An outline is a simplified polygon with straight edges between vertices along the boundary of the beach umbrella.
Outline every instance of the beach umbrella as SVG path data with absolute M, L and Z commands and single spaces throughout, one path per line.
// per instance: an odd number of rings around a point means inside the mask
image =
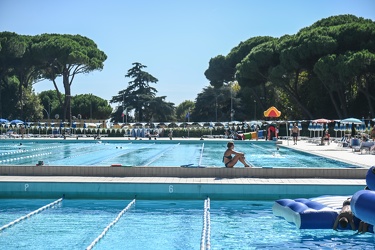
M 62 131 L 65 126 L 64 122 L 61 120 L 59 126 L 59 133 L 62 134 Z
M 335 137 L 337 137 L 337 131 L 341 130 L 340 129 L 339 126 L 337 122 L 335 122 L 334 129 L 335 133 Z
M 313 123 L 325 124 L 333 122 L 333 121 L 328 119 L 322 118 L 318 119 L 312 120 Z
M 320 138 L 320 132 L 323 132 L 324 130 L 324 124 L 320 123 L 317 124 L 318 128 L 318 132 L 319 131 L 318 135 Z M 323 133 L 322 134 L 323 136 Z
M 313 131 L 313 126 L 311 120 L 308 126 L 308 130 L 310 131 L 310 138 L 311 136 L 311 131 Z
M 247 123 L 244 123 L 243 127 L 245 131 L 246 134 L 246 130 L 249 128 Z
M 357 127 L 358 131 L 363 132 L 365 131 L 366 127 L 365 121 L 363 116 L 362 119 L 361 123 L 358 127 L 358 129 Z
M 344 134 L 346 130 L 346 125 L 342 123 L 341 122 L 340 127 L 341 135 L 340 133 L 341 137 L 343 132 Z
M 361 124 L 362 122 L 362 121 L 356 118 L 348 118 L 341 120 L 340 123 L 349 124 Z
M 334 129 L 334 131 L 339 131 L 340 130 L 339 126 L 337 122 L 335 122 Z
M 20 120 L 17 119 L 15 120 L 10 121 L 10 124 L 15 125 L 23 124 L 24 122 Z
M 313 126 L 311 121 L 308 126 L 308 130 L 313 130 Z

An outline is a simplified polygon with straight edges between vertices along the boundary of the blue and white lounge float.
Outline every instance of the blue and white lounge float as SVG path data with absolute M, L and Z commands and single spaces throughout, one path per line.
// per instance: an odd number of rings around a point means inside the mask
M 344 202 L 347 198 L 351 198 L 350 206 L 354 216 L 355 217 L 354 222 L 357 228 L 360 221 L 362 221 L 369 224 L 368 231 L 373 232 L 373 227 L 375 224 L 375 165 L 368 170 L 366 177 L 366 182 L 368 189 L 359 191 L 350 197 L 351 196 L 324 196 L 308 199 L 304 198 L 296 199 L 284 199 L 276 200 L 273 206 L 273 213 L 275 216 L 282 217 L 289 222 L 296 225 L 297 228 L 302 229 L 332 229 L 335 221 L 340 212 Z M 350 227 L 342 228 L 337 228 L 343 230 L 350 229 Z

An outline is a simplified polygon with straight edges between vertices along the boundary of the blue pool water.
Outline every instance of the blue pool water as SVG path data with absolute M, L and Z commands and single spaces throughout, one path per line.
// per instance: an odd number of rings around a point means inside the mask
M 375 249 L 375 239 L 373 234 L 369 233 L 359 235 L 352 231 L 316 230 L 300 230 L 283 219 L 274 216 L 272 212 L 273 201 L 211 201 L 210 217 L 211 221 L 211 249 L 333 249 Z M 108 200 L 64 200 L 58 204 L 0 232 L 0 249 L 85 249 L 100 235 L 106 226 L 112 222 L 130 201 Z M 137 200 L 135 204 L 113 225 L 93 249 L 199 249 L 201 239 L 204 201 L 162 201 Z M 0 201 L 0 227 L 40 207 L 52 202 L 52 200 L 26 200 L 4 199 Z
M 15 141 L 11 143 L 6 141 L 0 143 L 0 165 L 34 165 L 41 160 L 47 165 L 68 166 L 109 166 L 113 164 L 121 164 L 124 166 L 170 166 L 175 167 L 190 164 L 197 166 L 219 167 L 223 167 L 222 157 L 226 147 L 226 141 L 216 142 L 206 142 L 184 143 L 172 141 L 170 142 L 133 142 L 129 141 L 115 142 L 53 142 L 39 142 Z M 248 161 L 254 166 L 259 167 L 289 167 L 293 168 L 304 167 L 345 168 L 358 167 L 326 158 L 304 153 L 276 145 L 272 142 L 248 142 L 244 143 L 236 143 L 236 150 L 244 152 Z

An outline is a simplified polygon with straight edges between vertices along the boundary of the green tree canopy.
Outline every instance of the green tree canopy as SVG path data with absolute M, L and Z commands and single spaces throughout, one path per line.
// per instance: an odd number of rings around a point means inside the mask
M 251 38 L 247 41 L 251 44 L 242 50 L 243 43 L 237 46 L 226 56 L 220 55 L 210 60 L 209 68 L 204 72 L 212 86 L 219 86 L 231 79 L 236 79 L 242 88 L 239 95 L 246 110 L 251 110 L 251 105 L 261 104 L 263 109 L 271 105 L 276 106 L 290 116 L 284 118 L 298 117 L 300 119 L 311 119 L 327 115 L 336 118 L 344 118 L 348 116 L 375 116 L 373 107 L 375 103 L 373 95 L 374 87 L 373 57 L 375 50 L 375 21 L 356 17 L 352 15 L 341 15 L 322 19 L 292 35 L 285 35 L 277 39 L 268 37 Z M 236 73 L 232 69 L 234 64 L 236 68 Z M 257 110 L 255 105 L 253 110 Z
M 190 116 L 192 111 L 194 110 L 195 104 L 194 102 L 189 100 L 186 100 L 184 101 L 176 107 L 176 117 L 177 121 L 182 122 L 187 121 L 188 119 L 187 115 Z
M 109 103 L 118 103 L 123 105 L 119 105 L 116 113 L 117 115 L 121 114 L 124 110 L 127 111 L 134 109 L 136 117 L 138 122 L 149 121 L 153 119 L 165 119 L 174 114 L 173 103 L 167 103 L 164 101 L 165 97 L 156 97 L 157 89 L 149 85 L 152 83 L 157 84 L 158 79 L 142 69 L 148 67 L 140 63 L 134 62 L 132 67 L 124 77 L 133 78 L 128 84 L 127 88 L 118 92 L 118 96 L 113 96 Z M 165 111 L 165 116 L 161 113 Z
M 101 70 L 107 57 L 104 52 L 98 49 L 96 44 L 89 38 L 79 35 L 42 34 L 33 38 L 32 48 L 34 55 L 44 67 L 41 73 L 41 77 L 51 80 L 57 92 L 59 101 L 63 109 L 63 120 L 67 119 L 70 121 L 72 116 L 71 111 L 71 96 L 72 98 L 71 88 L 74 78 L 77 74 L 88 73 L 95 70 Z M 62 81 L 64 89 L 64 97 L 59 89 L 56 81 L 58 77 L 62 77 Z

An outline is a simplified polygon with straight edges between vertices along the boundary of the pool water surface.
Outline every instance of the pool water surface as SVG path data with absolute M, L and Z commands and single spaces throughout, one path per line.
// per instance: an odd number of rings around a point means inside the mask
M 167 143 L 151 142 L 143 142 L 143 143 L 127 141 L 119 142 L 54 142 L 22 142 L 16 141 L 12 143 L 6 142 L 0 142 L 0 165 L 34 165 L 39 161 L 43 161 L 45 165 L 64 166 L 110 166 L 113 164 L 120 164 L 124 166 L 153 166 L 178 167 L 184 165 L 188 165 L 208 167 L 225 167 L 222 161 L 224 152 L 226 149 L 226 142 L 206 142 L 184 143 L 172 141 Z M 315 168 L 319 167 L 330 168 L 348 168 L 359 167 L 342 162 L 310 154 L 304 153 L 277 145 L 273 142 L 243 142 L 236 144 L 235 150 L 244 152 L 247 160 L 253 166 L 266 168 L 273 167 L 307 168 L 311 167 Z
M 272 212 L 273 201 L 253 201 L 249 200 L 221 201 L 211 201 L 210 211 L 211 231 L 211 249 L 363 249 L 373 249 L 375 245 L 375 239 L 373 234 L 369 233 L 359 235 L 352 231 L 316 230 L 300 230 L 283 219 L 274 216 Z M 168 200 L 136 200 L 135 205 L 131 206 L 98 242 L 92 249 L 200 249 L 204 201 Z M 88 247 L 131 201 L 125 201 L 115 200 L 64 200 L 62 202 L 0 232 L 0 249 L 84 249 Z M 0 227 L 32 211 L 53 201 L 54 200 L 44 200 L 2 199 L 0 203 Z

